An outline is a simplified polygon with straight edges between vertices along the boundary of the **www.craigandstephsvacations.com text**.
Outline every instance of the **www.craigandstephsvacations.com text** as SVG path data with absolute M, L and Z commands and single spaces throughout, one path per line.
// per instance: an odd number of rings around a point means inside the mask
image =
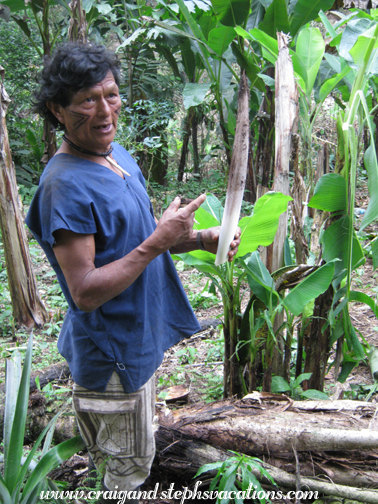
M 124 504 L 127 499 L 140 499 L 149 500 L 162 499 L 179 501 L 182 504 L 189 500 L 196 499 L 200 500 L 225 499 L 240 499 L 244 500 L 247 499 L 288 500 L 294 499 L 294 502 L 298 500 L 304 501 L 308 499 L 318 499 L 318 491 L 290 491 L 286 493 L 279 490 L 272 491 L 257 490 L 251 483 L 247 490 L 233 491 L 203 491 L 198 489 L 203 482 L 197 481 L 193 490 L 183 486 L 180 491 L 175 489 L 175 484 L 171 483 L 168 490 L 163 490 L 159 492 L 159 484 L 157 483 L 154 490 L 148 491 L 130 491 L 128 492 L 115 490 L 113 491 L 99 491 L 95 490 L 87 491 L 80 490 L 70 491 L 42 491 L 40 494 L 40 499 L 46 501 L 54 499 L 65 499 L 84 500 L 86 501 L 98 499 L 102 496 L 105 499 L 118 499 L 118 504 Z

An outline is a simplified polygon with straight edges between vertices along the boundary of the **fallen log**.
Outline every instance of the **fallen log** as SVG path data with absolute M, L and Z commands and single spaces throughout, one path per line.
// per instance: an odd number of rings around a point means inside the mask
M 283 396 L 272 394 L 260 394 L 260 399 L 269 398 L 261 404 L 250 395 L 246 399 L 239 401 L 227 401 L 192 407 L 174 411 L 160 419 L 163 425 L 178 429 L 192 437 L 225 449 L 236 449 L 245 454 L 278 456 L 283 453 L 290 453 L 294 448 L 297 452 L 320 451 L 369 450 L 378 449 L 378 419 L 371 423 L 377 407 L 369 403 L 355 401 L 354 410 L 349 402 L 345 405 L 350 410 L 343 410 L 343 401 L 327 401 L 328 404 L 312 402 L 312 409 L 304 411 L 302 406 L 305 402 L 294 402 Z
M 279 471 L 295 476 L 299 464 L 301 477 L 315 476 L 329 480 L 336 484 L 348 486 L 352 478 L 354 486 L 363 488 L 378 487 L 378 440 L 376 412 L 378 407 L 371 403 L 352 401 L 304 401 L 296 402 L 282 395 L 256 392 L 239 401 L 225 401 L 172 411 L 161 411 L 159 421 L 161 427 L 177 433 L 176 440 L 181 437 L 196 442 L 207 443 L 214 448 L 226 451 L 230 450 L 261 458 Z M 156 440 L 160 446 L 164 445 L 159 439 L 164 430 L 159 429 Z M 181 461 L 176 458 L 173 463 L 180 467 Z M 201 460 L 201 454 L 194 454 L 195 460 Z M 165 440 L 165 446 L 169 446 L 169 442 Z M 186 451 L 183 462 L 185 467 Z
M 163 468 L 182 479 L 193 478 L 199 468 L 205 464 L 223 461 L 235 454 L 231 452 L 220 448 L 216 448 L 200 441 L 192 439 L 178 430 L 163 426 L 160 426 L 156 434 L 157 457 L 160 469 Z M 286 471 L 279 469 L 268 463 L 262 461 L 261 466 L 268 471 L 279 488 L 312 490 L 321 494 L 336 496 L 367 504 L 378 504 L 378 491 L 370 490 L 362 490 L 356 487 L 352 487 L 331 482 L 323 481 L 314 477 L 306 477 L 290 474 Z M 257 469 L 252 472 L 263 484 L 269 485 L 268 480 L 261 475 L 260 471 Z M 356 485 L 355 474 L 351 473 L 347 482 L 353 481 Z M 203 481 L 206 476 L 202 475 L 199 479 Z

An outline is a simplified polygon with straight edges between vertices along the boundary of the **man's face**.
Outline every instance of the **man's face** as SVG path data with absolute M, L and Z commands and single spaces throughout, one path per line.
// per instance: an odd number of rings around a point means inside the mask
M 119 113 L 121 108 L 121 100 L 119 94 L 119 90 L 114 78 L 113 74 L 109 71 L 105 78 L 100 82 L 92 87 L 79 91 L 72 96 L 70 105 L 64 108 L 60 106 L 55 108 L 55 115 L 65 127 L 65 133 L 68 139 L 78 146 L 84 149 L 97 152 L 105 152 L 110 148 L 110 144 L 114 139 L 116 131 Z

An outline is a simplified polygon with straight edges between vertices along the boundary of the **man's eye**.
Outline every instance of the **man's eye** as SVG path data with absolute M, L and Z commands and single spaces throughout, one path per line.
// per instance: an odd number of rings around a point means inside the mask
M 93 98 L 89 97 L 84 100 L 87 102 L 92 102 L 93 100 Z

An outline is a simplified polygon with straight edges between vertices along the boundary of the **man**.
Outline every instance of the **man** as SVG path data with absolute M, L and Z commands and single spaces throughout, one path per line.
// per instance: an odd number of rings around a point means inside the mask
M 119 63 L 114 55 L 102 46 L 74 44 L 67 44 L 60 47 L 42 72 L 39 91 L 36 96 L 36 110 L 43 116 L 47 116 L 56 128 L 64 130 L 63 143 L 45 169 L 28 214 L 26 222 L 46 254 L 55 271 L 69 306 L 58 342 L 58 349 L 68 362 L 74 381 L 74 408 L 81 433 L 96 467 L 105 464 L 104 489 L 130 491 L 139 487 L 147 479 L 154 456 L 154 441 L 152 427 L 154 411 L 154 373 L 163 358 L 164 351 L 182 339 L 199 330 L 199 326 L 180 283 L 169 252 L 178 253 L 203 248 L 215 254 L 217 248 L 219 228 L 212 228 L 199 232 L 193 230 L 194 213 L 205 200 L 203 194 L 180 210 L 180 197 L 175 199 L 157 223 L 155 219 L 140 170 L 127 151 L 113 142 L 121 106 L 119 91 Z M 240 240 L 237 236 L 230 247 L 229 260 L 235 255 Z

